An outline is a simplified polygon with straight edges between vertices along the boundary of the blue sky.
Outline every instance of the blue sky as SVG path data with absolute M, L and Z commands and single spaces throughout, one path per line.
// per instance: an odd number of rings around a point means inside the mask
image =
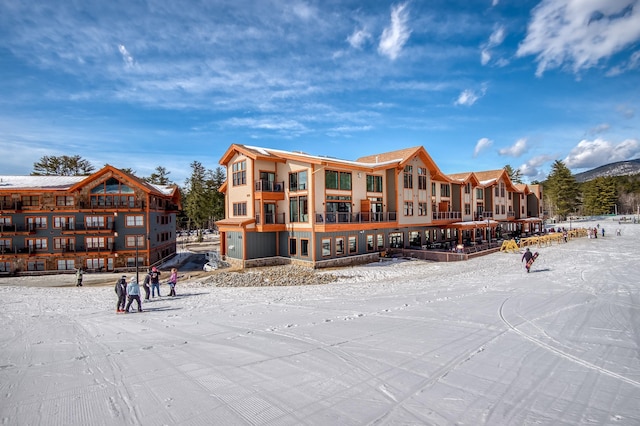
M 43 155 L 81 155 L 98 169 L 105 164 L 131 168 L 140 176 L 149 176 L 158 165 L 167 168 L 173 181 L 182 185 L 191 172 L 190 164 L 195 160 L 214 170 L 222 155 L 232 142 L 353 159 L 363 156 L 422 144 L 445 173 L 498 169 L 507 164 L 522 171 L 526 181 L 545 179 L 553 160 L 561 159 L 575 172 L 640 156 L 640 0 L 502 0 L 356 1 L 342 0 L 126 1 L 0 0 L 0 174 L 28 174 Z

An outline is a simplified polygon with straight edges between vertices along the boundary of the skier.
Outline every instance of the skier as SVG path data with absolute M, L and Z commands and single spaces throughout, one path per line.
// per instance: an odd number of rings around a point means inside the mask
M 126 275 L 124 275 L 115 283 L 115 291 L 118 297 L 117 307 L 116 312 L 119 313 L 124 312 L 125 307 L 127 290 L 126 289 L 127 286 L 126 281 Z
M 525 267 L 528 274 L 530 271 L 531 263 L 530 262 L 533 257 L 533 252 L 532 254 L 529 248 L 526 248 L 526 250 L 523 255 L 521 262 L 524 261 L 525 261 Z
M 133 301 L 135 300 L 138 308 L 138 312 L 142 312 L 142 306 L 140 298 L 140 290 L 139 285 L 136 278 L 132 277 L 127 287 L 128 302 L 125 308 L 124 313 L 130 313 L 129 309 Z

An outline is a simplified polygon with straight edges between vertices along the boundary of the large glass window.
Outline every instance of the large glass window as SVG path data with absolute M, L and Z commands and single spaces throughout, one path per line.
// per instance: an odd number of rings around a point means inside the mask
M 411 165 L 407 165 L 404 169 L 404 188 L 409 189 L 413 188 L 413 168 Z
M 367 175 L 366 178 L 367 192 L 383 192 L 383 185 L 382 176 L 374 175 Z
M 290 208 L 289 212 L 290 222 L 308 222 L 308 200 L 306 196 L 302 196 L 300 197 L 290 197 Z
M 90 192 L 90 201 L 92 207 L 135 207 L 135 198 L 133 189 L 114 178 L 109 178 L 104 182 L 94 187 Z
M 326 189 L 345 190 L 352 190 L 352 176 L 350 172 L 342 172 L 327 170 L 325 173 L 325 185 Z
M 246 184 L 246 161 L 240 161 L 232 165 L 232 180 L 233 186 L 243 185 Z
M 300 172 L 289 173 L 289 191 L 301 191 L 307 189 L 307 171 L 298 171 Z
M 325 257 L 331 256 L 331 239 L 329 238 L 323 238 L 321 242 L 322 252 L 322 256 Z
M 422 167 L 418 167 L 418 189 L 421 190 L 426 190 L 427 188 L 427 179 L 428 171 L 426 168 Z
M 450 188 L 449 184 L 441 184 L 440 187 L 440 193 L 441 197 L 450 197 Z

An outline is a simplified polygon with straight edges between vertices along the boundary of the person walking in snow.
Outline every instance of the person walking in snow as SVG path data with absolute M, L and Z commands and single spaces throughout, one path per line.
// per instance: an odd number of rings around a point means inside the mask
M 144 279 L 143 282 L 143 288 L 145 292 L 145 300 L 148 301 L 150 296 L 150 270 L 149 273 L 146 274 Z
M 159 298 L 161 296 L 160 293 L 160 270 L 159 272 L 155 266 L 151 269 L 150 275 L 149 273 L 150 278 L 152 293 L 152 297 L 155 297 L 156 291 Z
M 601 229 L 602 237 L 605 237 L 605 229 L 603 226 Z
M 116 312 L 119 313 L 124 312 L 125 307 L 127 290 L 126 277 L 124 274 L 115 284 L 115 293 L 117 294 L 118 298 Z
M 525 267 L 527 270 L 528 273 L 530 268 L 529 261 L 532 259 L 533 255 L 528 247 L 526 250 L 523 255 L 521 262 L 524 261 L 525 261 Z
M 76 272 L 76 286 L 83 286 L 83 272 L 82 268 L 78 268 Z
M 139 285 L 136 278 L 132 277 L 127 287 L 128 302 L 125 308 L 124 313 L 129 313 L 129 310 L 133 301 L 135 300 L 138 308 L 138 312 L 142 312 L 142 306 L 140 298 L 140 290 Z
M 169 278 L 168 283 L 170 290 L 169 296 L 176 296 L 175 289 L 175 287 L 177 283 L 178 275 L 178 271 L 175 267 L 171 269 L 171 274 Z

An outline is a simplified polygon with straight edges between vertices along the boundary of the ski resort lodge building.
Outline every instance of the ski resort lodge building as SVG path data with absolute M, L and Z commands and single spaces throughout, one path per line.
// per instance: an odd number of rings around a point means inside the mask
M 137 266 L 146 267 L 176 253 L 176 214 L 180 209 L 180 194 L 177 187 L 153 185 L 108 165 L 90 176 L 0 176 L 0 275 L 33 271 L 62 271 L 80 268 L 90 271 L 106 271 L 129 270 Z
M 381 254 L 400 252 L 406 255 L 437 260 L 461 260 L 472 251 L 496 247 L 499 240 L 521 235 L 525 236 L 542 231 L 542 188 L 538 185 L 515 185 L 504 170 L 472 172 L 449 175 L 443 173 L 422 146 L 403 149 L 360 158 L 354 161 L 237 144 L 232 144 L 219 162 L 227 170 L 227 180 L 220 190 L 225 196 L 225 219 L 217 222 L 221 237 L 221 252 L 228 262 L 247 267 L 285 263 L 299 263 L 314 267 L 325 267 L 377 260 Z

